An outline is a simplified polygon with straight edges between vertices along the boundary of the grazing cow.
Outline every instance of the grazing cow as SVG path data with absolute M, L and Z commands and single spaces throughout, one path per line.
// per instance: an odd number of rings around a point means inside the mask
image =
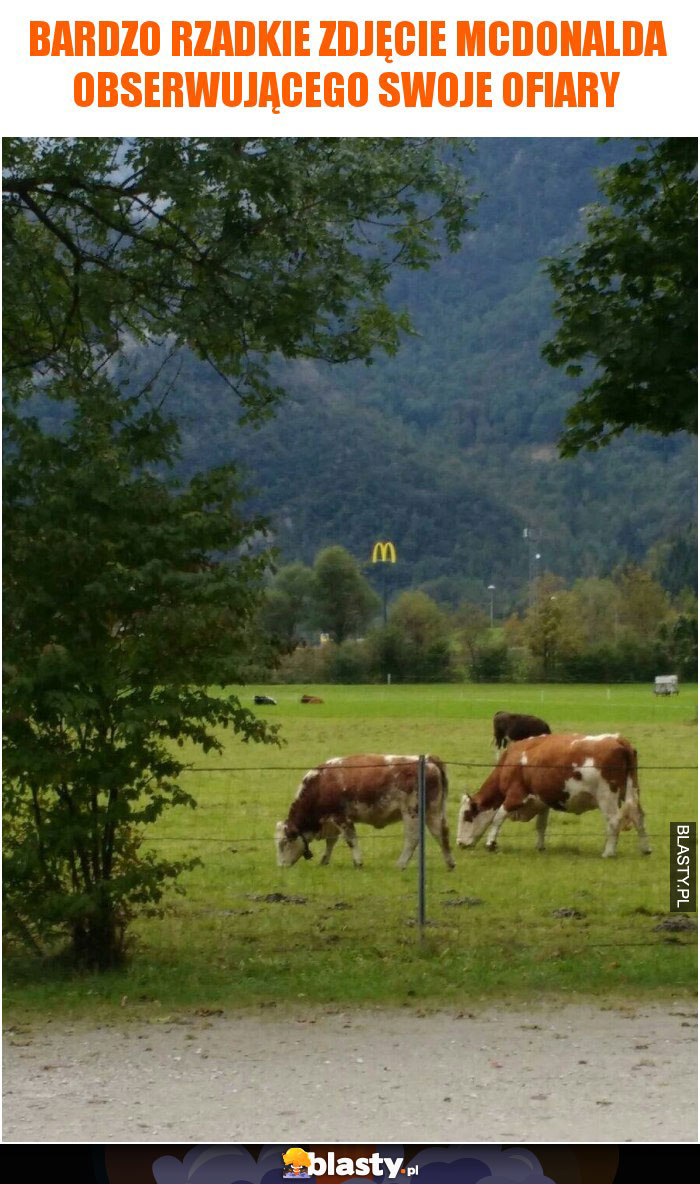
M 321 698 L 314 696 L 303 694 L 300 700 L 301 703 L 310 704 L 321 704 L 324 702 Z
M 259 694 L 254 696 L 254 704 L 259 705 L 277 705 L 277 701 L 273 698 L 266 695 L 261 695 Z
M 355 866 L 362 866 L 362 859 L 354 828 L 356 822 L 366 823 L 379 829 L 402 818 L 404 826 L 404 846 L 398 862 L 400 868 L 406 867 L 418 843 L 418 757 L 368 754 L 334 758 L 306 773 L 292 802 L 286 821 L 277 822 L 275 836 L 278 866 L 291 866 L 302 856 L 312 858 L 308 843 L 315 838 L 326 838 L 326 849 L 320 863 L 328 865 L 336 841 L 341 834 L 350 848 Z M 454 867 L 446 818 L 447 777 L 444 765 L 438 758 L 429 755 L 426 759 L 426 825 L 439 843 L 447 866 Z
M 508 741 L 517 741 L 532 737 L 551 733 L 551 729 L 545 721 L 538 717 L 530 715 L 500 711 L 494 714 L 493 722 L 494 744 L 498 749 L 506 747 Z
M 636 750 L 619 734 L 596 735 L 560 734 L 535 737 L 510 744 L 477 794 L 463 796 L 458 821 L 457 843 L 461 847 L 472 847 L 491 824 L 486 847 L 495 851 L 499 828 L 506 818 L 525 822 L 537 815 L 537 848 L 542 851 L 549 808 L 578 814 L 598 806 L 606 819 L 607 837 L 603 857 L 615 855 L 619 830 L 633 824 L 637 829 L 641 853 L 651 853 L 639 798 Z

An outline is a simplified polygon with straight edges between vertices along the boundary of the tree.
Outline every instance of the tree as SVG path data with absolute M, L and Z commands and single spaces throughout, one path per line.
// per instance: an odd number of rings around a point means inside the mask
M 620 624 L 620 589 L 612 580 L 589 577 L 575 581 L 571 591 L 571 596 L 575 609 L 576 617 L 586 644 L 614 643 L 618 638 Z
M 380 672 L 405 681 L 440 681 L 451 677 L 453 672 L 450 639 L 450 627 L 447 617 L 433 600 L 422 591 L 408 591 L 401 594 L 391 606 L 386 629 L 379 630 L 372 640 Z
M 313 587 L 313 570 L 299 562 L 280 567 L 266 589 L 262 617 L 266 629 L 280 640 L 285 649 L 289 650 L 299 643 L 304 626 L 308 625 Z
M 453 615 L 453 620 L 460 643 L 470 662 L 474 660 L 480 644 L 489 629 L 489 615 L 479 606 L 464 600 Z
M 190 349 L 235 390 L 248 419 L 270 414 L 282 393 L 270 372 L 275 357 L 371 361 L 376 349 L 395 350 L 407 318 L 389 309 L 383 293 L 395 267 L 428 267 L 444 243 L 456 247 L 471 205 L 462 176 L 433 143 L 417 140 L 63 139 L 6 140 L 3 172 L 5 388 L 8 444 L 5 577 L 6 753 L 5 899 L 14 930 L 33 945 L 68 930 L 75 961 L 102 969 L 121 960 L 125 928 L 134 908 L 157 906 L 165 886 L 184 866 L 139 851 L 143 827 L 171 805 L 195 803 L 179 784 L 176 748 L 190 742 L 207 752 L 221 746 L 215 727 L 230 728 L 246 741 L 274 740 L 276 734 L 226 691 L 267 655 L 259 634 L 266 523 L 241 513 L 243 491 L 231 467 L 198 475 L 178 489 L 167 474 L 178 454 L 179 426 L 162 410 L 169 389 L 161 377 L 169 356 Z
M 229 138 L 7 139 L 4 145 L 3 202 L 5 257 L 5 377 L 15 393 L 66 371 L 88 377 L 135 340 L 174 349 L 185 345 L 211 364 L 235 388 L 249 416 L 260 417 L 282 396 L 268 369 L 271 357 L 370 360 L 376 348 L 394 352 L 407 318 L 390 309 L 383 292 L 396 267 L 427 267 L 438 255 L 443 240 L 455 249 L 475 199 L 467 197 L 464 177 L 434 142 L 411 139 L 233 139 Z
M 660 541 L 650 548 L 648 560 L 652 573 L 671 596 L 677 597 L 686 592 L 693 592 L 697 595 L 698 585 L 697 542 L 697 527 L 693 524 L 689 524 L 684 533 L 676 533 Z
M 379 608 L 380 600 L 363 575 L 356 560 L 341 545 L 323 549 L 316 557 L 313 568 L 312 605 L 312 618 L 321 630 L 328 633 L 333 641 L 339 644 L 351 637 L 356 636 L 366 628 Z
M 681 614 L 671 623 L 663 623 L 658 630 L 658 640 L 667 651 L 673 671 L 683 679 L 697 681 L 698 673 L 698 624 L 697 613 L 693 614 Z
M 523 632 L 530 651 L 538 661 L 542 678 L 547 681 L 555 675 L 560 660 L 578 652 L 582 644 L 582 636 L 576 610 L 576 604 L 570 593 L 563 588 L 563 582 L 557 577 L 547 573 L 536 581 L 534 601 L 526 613 Z
M 562 455 L 573 456 L 583 448 L 597 449 L 630 426 L 666 435 L 681 430 L 697 433 L 697 140 L 684 137 L 644 142 L 633 159 L 600 173 L 600 185 L 609 204 L 592 206 L 587 215 L 587 238 L 560 257 L 547 260 L 546 269 L 558 293 L 553 307 L 562 324 L 542 352 L 547 361 L 574 376 L 586 375 L 587 383 L 565 418 L 567 426 L 559 442 Z
M 126 926 L 134 909 L 156 907 L 167 884 L 187 865 L 139 851 L 143 827 L 171 806 L 196 804 L 177 779 L 189 761 L 176 752 L 187 742 L 205 752 L 222 750 L 216 728 L 230 728 L 244 740 L 272 741 L 276 731 L 243 707 L 236 695 L 210 690 L 245 680 L 246 666 L 264 647 L 254 626 L 261 600 L 261 578 L 270 557 L 248 545 L 263 523 L 242 518 L 236 506 L 241 495 L 235 473 L 224 468 L 196 478 L 183 490 L 151 470 L 169 458 L 172 428 L 161 417 L 115 395 L 109 381 L 93 382 L 62 435 L 45 435 L 36 419 L 7 413 L 12 448 L 6 464 L 4 528 L 5 558 L 5 835 L 4 890 L 8 928 L 40 948 L 43 940 L 69 933 L 74 962 L 103 970 L 124 957 Z
M 619 589 L 619 622 L 623 632 L 639 641 L 646 641 L 653 637 L 660 624 L 670 616 L 671 608 L 668 597 L 661 585 L 645 569 L 632 565 L 627 565 L 617 573 L 616 581 Z

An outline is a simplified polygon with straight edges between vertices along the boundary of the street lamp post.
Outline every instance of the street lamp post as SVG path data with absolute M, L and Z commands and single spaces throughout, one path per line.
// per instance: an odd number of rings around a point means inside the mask
M 493 629 L 494 619 L 494 599 L 495 585 L 492 584 L 488 586 L 488 590 L 490 594 L 490 628 Z
M 538 570 L 538 562 L 541 557 L 540 553 L 535 551 L 541 537 L 539 528 L 533 527 L 526 527 L 523 531 L 523 537 L 528 548 L 528 599 L 530 604 L 533 604 L 534 594 L 534 579 L 537 578 Z

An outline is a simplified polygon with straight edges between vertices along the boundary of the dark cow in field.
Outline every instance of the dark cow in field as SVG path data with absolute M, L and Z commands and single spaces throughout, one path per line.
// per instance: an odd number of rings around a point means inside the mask
M 398 867 L 405 868 L 418 844 L 418 774 L 419 758 L 415 756 L 361 754 L 331 759 L 306 773 L 292 802 L 286 821 L 277 822 L 275 834 L 277 862 L 280 866 L 291 866 L 302 856 L 312 858 L 309 841 L 325 837 L 327 847 L 320 863 L 328 865 L 336 841 L 342 835 L 351 850 L 354 864 L 359 867 L 362 861 L 354 826 L 358 821 L 380 829 L 393 822 L 404 820 L 404 846 L 398 862 Z M 446 817 L 447 777 L 444 765 L 437 757 L 427 756 L 426 761 L 426 825 L 440 844 L 447 867 L 454 868 Z
M 473 847 L 490 825 L 486 847 L 495 851 L 500 826 L 507 817 L 522 822 L 537 816 L 537 847 L 544 851 L 544 838 L 549 808 L 579 814 L 596 807 L 600 809 L 606 821 L 607 837 L 603 857 L 615 855 L 619 831 L 635 825 L 642 854 L 651 853 L 639 797 L 636 750 L 619 734 L 586 735 L 560 734 L 535 737 L 510 744 L 477 794 L 462 796 L 458 821 L 457 842 L 460 847 Z
M 493 723 L 494 744 L 498 749 L 506 747 L 508 741 L 519 741 L 531 737 L 552 733 L 549 725 L 541 718 L 531 715 L 500 711 L 494 714 Z
M 321 704 L 324 702 L 323 699 L 312 695 L 305 694 L 301 696 L 300 702 L 306 704 Z
M 259 694 L 254 696 L 254 705 L 277 705 L 277 701 L 273 698 L 269 696 Z

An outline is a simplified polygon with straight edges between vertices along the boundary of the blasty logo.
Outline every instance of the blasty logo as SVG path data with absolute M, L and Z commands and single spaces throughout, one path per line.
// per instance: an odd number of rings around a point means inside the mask
M 309 1154 L 303 1149 L 299 1147 L 292 1147 L 283 1155 L 284 1169 L 283 1174 L 283 1178 L 309 1178 L 309 1169 L 311 1162 Z
M 299 1147 L 290 1147 L 282 1157 L 284 1164 L 283 1179 L 306 1178 L 326 1175 L 355 1177 L 364 1176 L 382 1177 L 394 1181 L 401 1175 L 414 1176 L 418 1174 L 418 1166 L 403 1168 L 403 1158 L 382 1157 L 376 1151 L 373 1155 L 355 1158 L 341 1156 L 337 1157 L 333 1151 L 329 1151 L 326 1158 L 318 1156 Z

